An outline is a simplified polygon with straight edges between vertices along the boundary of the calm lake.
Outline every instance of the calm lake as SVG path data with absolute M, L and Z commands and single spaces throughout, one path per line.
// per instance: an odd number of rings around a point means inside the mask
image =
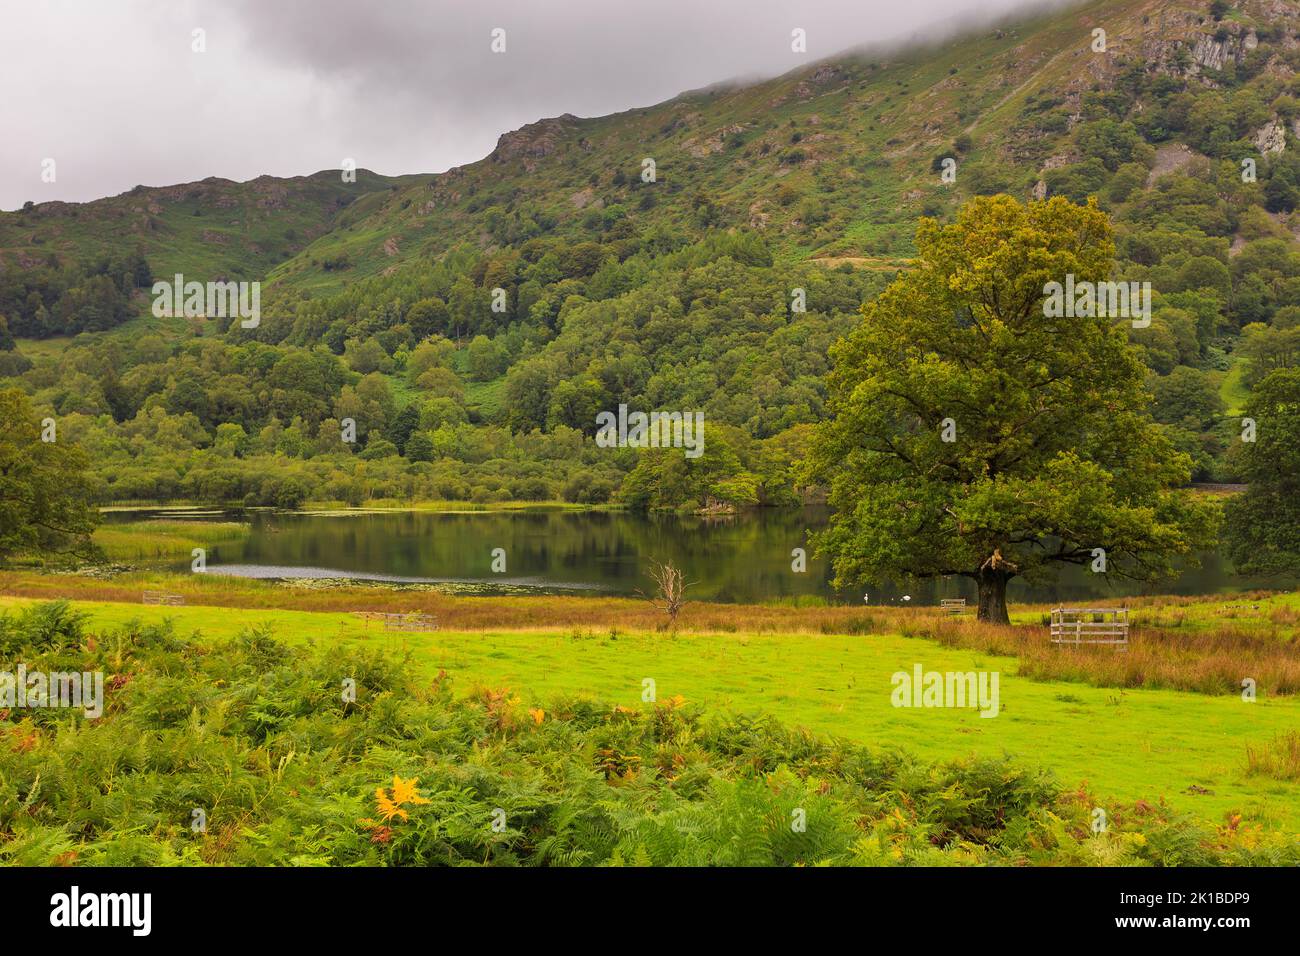
M 842 594 L 832 589 L 827 563 L 809 554 L 805 573 L 792 572 L 792 549 L 808 547 L 807 534 L 826 524 L 825 507 L 786 510 L 766 509 L 726 518 L 541 510 L 520 512 L 308 514 L 265 511 L 204 511 L 189 515 L 172 509 L 106 513 L 107 522 L 159 517 L 247 521 L 251 532 L 245 540 L 209 548 L 208 573 L 270 578 L 352 578 L 415 583 L 439 583 L 483 593 L 521 592 L 635 594 L 638 589 L 652 590 L 644 572 L 653 558 L 684 568 L 691 598 L 723 602 L 756 602 L 814 594 L 834 602 L 902 603 L 935 604 L 944 597 L 976 597 L 973 583 L 961 578 L 906 584 L 882 581 Z M 1146 588 L 1074 567 L 1060 571 L 1054 579 L 1036 584 L 1012 581 L 1011 600 L 1072 603 L 1144 593 L 1209 594 L 1256 588 L 1292 588 L 1295 582 L 1237 576 L 1223 556 L 1209 552 L 1200 565 L 1169 582 Z M 493 549 L 505 549 L 505 573 L 493 572 Z M 170 560 L 165 566 L 188 571 L 189 558 Z

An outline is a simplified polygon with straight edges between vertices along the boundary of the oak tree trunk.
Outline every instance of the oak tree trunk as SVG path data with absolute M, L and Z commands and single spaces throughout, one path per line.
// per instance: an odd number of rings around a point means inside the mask
M 980 570 L 977 577 L 978 591 L 978 608 L 977 619 L 982 622 L 1006 625 L 1010 624 L 1006 600 L 1006 588 L 1011 576 L 1005 571 L 988 568 Z

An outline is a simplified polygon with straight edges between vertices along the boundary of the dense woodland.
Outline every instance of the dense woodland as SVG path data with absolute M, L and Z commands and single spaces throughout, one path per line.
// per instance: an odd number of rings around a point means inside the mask
M 110 338 L 69 346 L 57 362 L 34 366 L 12 350 L 6 368 L 56 415 L 65 434 L 91 452 L 103 500 L 187 498 L 291 506 L 313 497 L 360 503 L 369 498 L 608 501 L 638 464 L 635 449 L 598 449 L 591 440 L 598 412 L 625 402 L 634 408 L 703 409 L 709 425 L 706 451 L 648 503 L 674 505 L 724 486 L 745 503 L 793 501 L 789 469 L 807 426 L 821 418 L 828 347 L 851 326 L 860 304 L 884 283 L 881 275 L 809 265 L 776 266 L 760 236 L 717 232 L 668 252 L 636 244 L 533 240 L 493 257 L 462 251 L 398 277 L 363 281 L 332 297 L 288 302 L 254 337 L 242 330 L 168 346 L 160 337 Z M 108 280 L 99 273 L 68 284 L 53 302 L 54 314 L 79 315 L 68 300 Z M 510 312 L 491 311 L 491 288 L 510 290 Z M 806 290 L 808 311 L 791 311 L 790 289 Z M 340 421 L 356 421 L 356 446 L 343 443 Z

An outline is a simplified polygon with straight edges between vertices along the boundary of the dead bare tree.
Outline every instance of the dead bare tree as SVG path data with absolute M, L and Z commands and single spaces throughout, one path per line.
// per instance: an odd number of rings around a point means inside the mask
M 690 585 L 686 582 L 682 570 L 669 563 L 652 560 L 648 575 L 657 587 L 654 595 L 647 595 L 642 591 L 636 592 L 658 609 L 668 615 L 670 630 L 675 633 L 678 617 L 685 603 L 685 592 Z

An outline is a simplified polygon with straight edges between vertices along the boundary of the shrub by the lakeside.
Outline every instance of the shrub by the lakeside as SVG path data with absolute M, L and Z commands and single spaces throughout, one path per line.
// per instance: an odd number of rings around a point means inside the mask
M 0 716 L 0 861 L 10 864 L 150 865 L 719 864 L 1094 864 L 1187 865 L 1300 863 L 1295 841 L 1230 822 L 1215 828 L 1176 815 L 1162 804 L 1107 805 L 1105 831 L 1092 832 L 1096 799 L 1086 792 L 1063 792 L 1047 774 L 1003 760 L 977 759 L 934 765 L 884 746 L 868 748 L 816 737 L 761 716 L 712 716 L 677 698 L 630 709 L 574 698 L 539 703 L 504 688 L 457 689 L 448 674 L 418 687 L 403 658 L 374 652 L 288 647 L 257 628 L 218 644 L 180 638 L 166 625 L 137 625 L 93 635 L 69 604 L 40 604 L 0 618 L 0 668 L 105 672 L 104 716 L 93 720 L 67 710 L 8 710 Z M 196 831 L 194 810 L 202 810 L 205 827 Z M 354 679 L 355 702 L 341 691 Z

